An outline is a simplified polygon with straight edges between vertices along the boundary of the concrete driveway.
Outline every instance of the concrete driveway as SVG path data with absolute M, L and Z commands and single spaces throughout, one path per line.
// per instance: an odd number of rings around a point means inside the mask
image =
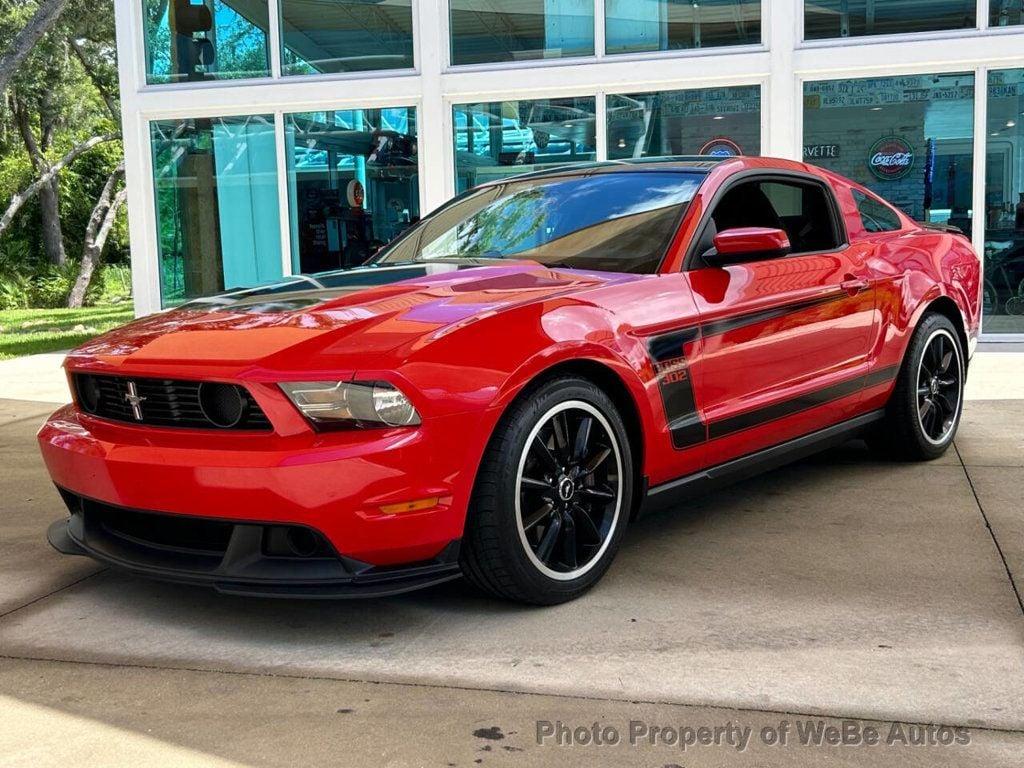
M 613 568 L 596 590 L 577 602 L 549 609 L 528 609 L 491 601 L 460 582 L 404 597 L 360 602 L 279 602 L 221 596 L 205 590 L 138 580 L 50 550 L 44 539 L 45 526 L 63 512 L 35 451 L 33 434 L 51 404 L 0 399 L 0 505 L 0 754 L 5 765 L 55 765 L 70 762 L 273 766 L 306 761 L 350 766 L 473 765 L 1019 765 L 1024 754 L 1024 584 L 1024 398 L 1024 354 L 983 354 L 977 361 L 956 451 L 926 466 L 875 463 L 859 442 L 739 485 L 673 513 L 642 520 L 633 528 Z M 872 746 L 803 746 L 795 724 L 842 726 L 853 734 L 874 727 L 882 743 Z M 618 745 L 536 743 L 548 720 L 592 733 L 593 723 L 619 736 Z M 902 744 L 899 733 L 942 742 L 947 732 L 924 724 L 964 728 L 969 744 Z M 793 729 L 785 745 L 769 744 L 783 720 Z M 719 742 L 682 748 L 676 740 L 716 735 Z

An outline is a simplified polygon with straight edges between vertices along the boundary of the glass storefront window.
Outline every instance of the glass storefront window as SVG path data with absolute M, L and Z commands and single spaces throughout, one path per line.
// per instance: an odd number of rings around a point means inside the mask
M 385 0 L 378 2 L 359 0 L 333 0 L 327 3 L 316 0 L 280 0 L 282 59 L 282 70 L 284 75 L 300 75 L 413 68 L 413 30 L 411 0 Z
M 929 3 L 922 3 L 917 0 L 888 0 L 881 2 L 874 0 L 805 0 L 804 9 L 805 40 L 923 32 L 973 28 L 977 26 L 976 0 L 935 0 Z
M 155 121 L 150 123 L 151 145 L 154 173 L 161 296 L 162 306 L 172 306 L 192 298 L 211 295 L 223 290 L 268 282 L 282 277 L 274 125 L 270 114 L 240 117 Z
M 760 86 L 740 86 L 735 87 L 611 95 L 607 97 L 607 139 L 609 159 L 615 159 L 681 155 L 756 155 L 760 153 Z
M 859 182 L 916 220 L 956 225 L 970 237 L 972 212 L 973 136 L 974 73 L 959 73 L 809 82 L 804 85 L 804 119 L 803 156 L 805 161 L 831 169 Z
M 237 0 L 142 0 L 147 82 L 152 84 L 220 79 L 265 77 L 270 75 L 267 40 L 268 9 L 266 0 L 241 3 Z
M 549 167 L 595 160 L 595 97 L 569 98 L 497 102 L 456 105 L 453 110 L 455 134 L 455 157 L 457 188 L 459 192 L 485 182 Z
M 1019 25 L 1024 23 L 1024 8 L 1021 3 L 1008 0 L 990 0 L 989 19 L 989 25 L 992 27 L 999 27 Z
M 594 17 L 592 0 L 450 0 L 451 62 L 456 65 L 593 55 L 594 51 Z
M 606 26 L 606 51 L 610 54 L 689 49 L 761 43 L 761 0 L 695 0 L 684 2 L 669 0 L 605 0 Z
M 359 265 L 419 219 L 419 173 L 415 108 L 409 107 L 300 113 L 285 115 L 285 129 L 293 271 L 308 273 Z
M 986 159 L 983 319 L 984 333 L 1024 333 L 1024 168 L 1022 162 L 1024 143 L 1024 69 L 990 71 L 988 77 Z

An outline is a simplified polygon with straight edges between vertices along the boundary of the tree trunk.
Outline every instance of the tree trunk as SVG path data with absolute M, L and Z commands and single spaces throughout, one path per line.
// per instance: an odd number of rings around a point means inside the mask
M 63 243 L 59 204 L 59 189 L 57 176 L 53 175 L 39 190 L 41 227 L 44 247 L 47 258 L 51 264 L 61 265 L 67 260 Z M 52 135 L 52 124 L 41 118 L 42 145 L 37 141 L 26 108 L 16 95 L 12 94 L 9 101 L 27 153 L 37 174 L 43 175 L 50 171 L 51 166 L 45 155 Z
M 127 192 L 125 188 L 121 188 L 116 195 L 111 196 L 124 174 L 124 165 L 123 161 L 114 170 L 108 178 L 90 217 L 86 230 L 79 273 L 68 299 L 68 308 L 79 308 L 83 306 L 96 269 L 99 265 L 107 238 L 115 220 L 118 210 L 125 201 Z
M 42 237 L 45 252 L 50 263 L 56 265 L 63 265 L 67 259 L 63 241 L 59 204 L 58 179 L 54 176 L 49 182 L 41 187 L 39 194 Z
M 68 0 L 42 0 L 33 16 L 15 36 L 8 48 L 0 56 L 0 93 L 5 92 L 11 79 L 25 58 L 36 44 L 58 19 L 67 4 Z

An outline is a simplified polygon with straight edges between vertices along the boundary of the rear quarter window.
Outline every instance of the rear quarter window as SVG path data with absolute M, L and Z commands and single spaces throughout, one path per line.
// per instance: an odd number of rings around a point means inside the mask
M 874 233 L 896 231 L 902 229 L 902 223 L 896 212 L 887 205 L 879 200 L 856 189 L 852 189 L 852 195 L 864 228 L 867 232 Z

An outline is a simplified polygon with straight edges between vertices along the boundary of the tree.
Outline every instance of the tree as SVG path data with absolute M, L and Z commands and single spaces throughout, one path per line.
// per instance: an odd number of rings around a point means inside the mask
M 124 164 L 122 160 L 108 179 L 94 208 L 87 227 L 78 277 L 68 297 L 68 308 L 82 307 L 95 271 L 100 262 L 106 241 L 119 209 L 126 199 L 127 191 L 123 186 L 115 192 L 124 174 Z
M 68 0 L 42 0 L 33 14 L 7 44 L 0 56 L 0 93 L 6 91 L 9 81 L 33 48 L 58 20 L 68 3 Z
M 108 176 L 87 223 L 77 279 L 68 297 L 68 308 L 82 307 L 97 268 L 100 264 L 105 244 L 119 210 L 126 200 L 127 190 L 123 187 L 124 173 L 123 159 Z M 107 16 L 107 27 L 100 20 L 99 25 L 75 30 L 82 37 L 69 37 L 69 45 L 86 75 L 102 99 L 113 123 L 120 126 L 120 107 L 117 92 L 117 79 L 116 56 L 112 43 L 113 29 Z
M 29 259 L 38 253 L 51 263 L 59 264 L 81 247 L 79 273 L 67 299 L 72 306 L 80 306 L 101 261 L 101 256 L 125 200 L 122 153 L 95 149 L 118 138 L 120 122 L 112 8 L 109 0 L 59 0 L 63 13 L 53 11 L 53 0 L 9 0 L 0 7 L 0 50 L 11 69 L 3 73 L 4 93 L 0 118 L 0 166 L 20 148 L 29 165 L 23 167 L 32 175 L 13 186 L 9 170 L 5 185 L 10 202 L 0 216 L 0 237 L 16 231 L 21 239 L 29 238 Z M 31 35 L 35 43 L 22 52 L 19 45 Z M 13 231 L 11 227 L 19 217 L 27 225 Z M 89 160 L 78 159 L 88 153 Z
M 94 135 L 110 127 L 110 119 L 96 113 L 97 100 L 82 97 L 92 90 L 90 77 L 83 70 L 68 39 L 82 20 L 95 16 L 83 7 L 78 12 L 52 22 L 48 31 L 22 59 L 18 71 L 9 75 L 6 99 L 9 115 L 37 177 L 49 177 L 49 181 L 38 188 L 39 208 L 39 227 L 44 253 L 51 264 L 63 264 L 66 259 L 61 213 L 59 180 L 57 174 L 49 174 L 52 153 L 58 143 L 70 140 L 78 143 L 86 138 L 81 134 L 87 131 Z M 18 13 L 13 13 L 4 19 L 8 25 L 18 22 Z
M 99 144 L 119 138 L 119 134 L 107 134 L 109 135 L 94 136 L 72 148 L 68 153 L 57 162 L 51 165 L 48 170 L 27 187 L 13 195 L 8 207 L 0 217 L 0 236 L 6 231 L 22 207 L 37 195 L 42 188 L 50 184 L 64 168 L 68 166 L 81 155 Z

